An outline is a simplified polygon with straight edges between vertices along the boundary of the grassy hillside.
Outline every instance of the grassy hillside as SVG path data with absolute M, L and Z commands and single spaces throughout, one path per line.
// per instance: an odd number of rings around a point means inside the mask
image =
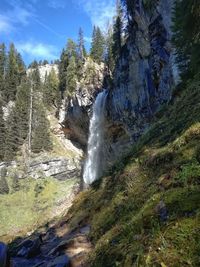
M 160 110 L 155 118 L 155 122 L 150 129 L 131 150 L 129 154 L 111 170 L 109 174 L 94 184 L 92 188 L 80 194 L 70 211 L 70 219 L 71 229 L 87 223 L 91 225 L 90 237 L 95 247 L 88 260 L 89 266 L 102 267 L 124 266 L 173 267 L 200 266 L 200 259 L 199 255 L 200 247 L 200 100 L 200 83 L 197 79 L 187 85 L 180 86 L 175 93 L 178 97 L 171 103 Z
M 9 242 L 17 236 L 25 236 L 29 232 L 34 231 L 34 230 L 55 218 L 57 216 L 61 216 L 66 208 L 67 205 L 70 205 L 73 189 L 77 182 L 76 180 L 59 181 L 53 178 L 49 177 L 48 178 L 40 179 L 36 180 L 32 178 L 27 178 L 22 180 L 18 182 L 18 190 L 13 190 L 11 182 L 8 177 L 8 180 L 11 193 L 3 195 L 0 194 L 0 237 L 1 241 Z

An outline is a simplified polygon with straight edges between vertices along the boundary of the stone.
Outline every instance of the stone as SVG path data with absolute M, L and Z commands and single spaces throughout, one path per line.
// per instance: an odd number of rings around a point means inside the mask
M 70 266 L 70 261 L 68 257 L 69 256 L 63 255 L 61 256 L 60 256 L 56 258 L 48 263 L 47 267 L 66 267 Z
M 78 84 L 76 90 L 74 94 L 71 98 L 66 98 L 63 102 L 61 109 L 60 108 L 59 120 L 63 128 L 63 130 L 66 134 L 66 137 L 81 145 L 83 148 L 86 147 L 87 143 L 89 126 L 89 122 L 91 113 L 91 108 L 97 94 L 102 90 L 105 75 L 105 67 L 103 63 L 99 65 L 91 60 L 93 59 L 88 58 L 85 62 L 83 69 L 83 75 L 82 80 Z
M 156 207 L 155 210 L 158 214 L 161 222 L 166 222 L 168 219 L 168 213 L 167 208 L 164 202 L 164 201 L 161 200 Z
M 18 245 L 17 252 L 17 256 L 20 257 L 31 258 L 36 256 L 40 254 L 40 247 L 42 243 L 42 239 L 43 238 L 39 237 L 34 240 L 26 240 Z
M 0 242 L 0 266 L 3 267 L 9 267 L 9 262 L 8 249 L 6 245 L 4 243 Z

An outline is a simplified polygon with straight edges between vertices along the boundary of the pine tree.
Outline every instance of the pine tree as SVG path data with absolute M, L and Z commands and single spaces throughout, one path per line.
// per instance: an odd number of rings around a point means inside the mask
M 84 37 L 82 28 L 80 28 L 79 31 L 78 46 L 78 57 L 82 62 L 83 60 L 87 55 L 86 50 L 84 44 Z
M 91 50 L 90 54 L 91 58 L 99 64 L 104 60 L 104 48 L 105 42 L 104 37 L 99 27 L 96 27 L 94 26 L 92 38 L 92 43 Z
M 6 66 L 6 48 L 4 43 L 0 44 L 0 96 L 2 100 L 5 96 L 5 82 Z
M 66 49 L 66 53 L 68 57 L 69 60 L 72 56 L 76 59 L 74 60 L 77 60 L 77 46 L 75 42 L 71 39 L 68 39 Z
M 39 67 L 38 64 L 36 65 L 35 66 L 31 73 L 31 79 L 33 82 L 34 92 L 41 92 L 42 90 L 42 85 L 40 77 Z
M 4 158 L 6 161 L 10 161 L 13 160 L 16 155 L 17 151 L 19 147 L 19 135 L 18 118 L 19 120 L 18 115 L 15 110 L 15 108 L 13 108 L 13 109 L 10 113 L 6 121 L 6 128 L 5 147 L 5 154 Z
M 5 128 L 5 122 L 3 117 L 2 102 L 0 99 L 0 161 L 3 161 L 4 157 L 5 149 L 5 135 L 6 137 Z
M 75 58 L 72 56 L 70 59 L 69 64 L 67 70 L 66 85 L 67 89 L 67 93 L 68 95 L 72 95 L 76 88 L 77 80 L 77 71 Z
M 16 97 L 15 110 L 17 118 L 18 136 L 18 140 L 20 145 L 22 145 L 25 140 L 27 139 L 28 133 L 29 112 L 30 104 L 30 90 L 31 84 L 29 79 L 25 77 L 18 88 L 17 94 Z
M 105 56 L 105 62 L 107 67 L 110 73 L 111 71 L 111 74 L 114 70 L 115 65 L 115 61 L 113 53 L 113 25 L 108 25 L 108 27 L 106 35 L 106 40 L 105 44 L 106 42 L 105 51 L 106 49 Z
M 47 107 L 52 107 L 50 106 L 58 107 L 60 100 L 58 88 L 59 82 L 58 78 L 54 69 L 54 67 L 49 74 L 50 75 L 46 75 L 44 85 L 43 98 L 44 102 Z
M 177 62 L 182 73 L 186 77 L 191 76 L 199 70 L 200 70 L 200 11 L 200 6 L 198 0 L 190 0 L 192 1 L 184 0 L 178 0 L 175 2 L 174 15 L 174 22 L 173 29 L 174 33 L 173 37 L 173 41 L 176 47 L 177 54 L 176 56 Z
M 77 76 L 79 80 L 81 79 L 83 72 L 83 70 L 84 60 L 87 55 L 86 50 L 84 44 L 84 40 L 83 31 L 80 27 L 79 31 L 78 46 L 78 51 L 77 68 Z
M 0 172 L 0 194 L 9 194 L 9 188 L 6 178 L 7 172 L 6 168 L 2 168 Z
M 6 99 L 7 102 L 11 100 L 14 101 L 15 99 L 16 94 L 17 90 L 17 86 L 19 82 L 18 66 L 17 59 L 17 53 L 14 44 L 11 44 L 8 56 L 8 63 L 6 77 L 6 89 L 5 93 Z
M 68 63 L 68 57 L 66 52 L 67 51 L 63 49 L 62 53 L 61 54 L 59 66 L 59 91 L 61 92 L 61 96 L 62 98 L 64 97 L 64 93 L 66 89 L 66 79 Z
M 116 9 L 117 13 L 113 27 L 113 43 L 112 52 L 116 62 L 121 53 L 122 44 L 122 40 L 123 24 L 123 13 L 121 5 L 119 0 L 117 0 L 117 4 Z
M 17 174 L 18 173 L 14 173 L 14 175 L 12 177 L 12 184 L 11 185 L 13 193 L 20 190 L 20 187 L 19 178 Z
M 19 86 L 22 80 L 26 75 L 26 67 L 24 62 L 20 54 L 21 53 L 17 53 L 16 57 L 18 69 L 17 73 L 18 71 L 18 84 Z
M 46 117 L 45 110 L 43 106 L 42 102 L 38 103 L 37 104 L 34 111 L 34 123 L 32 137 L 32 143 L 31 147 L 33 152 L 35 153 L 39 153 L 43 151 L 48 151 L 52 149 L 52 144 L 50 139 L 50 135 L 49 128 L 50 128 L 49 123 Z

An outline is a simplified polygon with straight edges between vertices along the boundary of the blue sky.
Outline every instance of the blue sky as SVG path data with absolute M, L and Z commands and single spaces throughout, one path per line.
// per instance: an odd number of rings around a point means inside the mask
M 86 48 L 89 48 L 90 44 L 93 25 L 97 25 L 104 29 L 108 21 L 111 20 L 115 12 L 115 0 L 0 0 L 0 43 L 4 41 L 7 45 L 13 41 L 17 49 L 22 55 L 26 63 L 28 64 L 35 59 L 39 60 L 42 59 L 53 60 L 59 58 L 61 50 L 65 45 L 68 38 L 77 39 L 79 27 L 81 26 L 84 32 Z

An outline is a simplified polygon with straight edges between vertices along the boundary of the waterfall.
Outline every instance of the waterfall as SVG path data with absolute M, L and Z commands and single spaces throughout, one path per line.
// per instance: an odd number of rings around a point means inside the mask
M 84 168 L 83 175 L 84 182 L 87 184 L 90 184 L 99 178 L 101 169 L 101 155 L 103 142 L 104 134 L 104 121 L 105 115 L 104 117 L 105 104 L 107 95 L 107 91 L 102 91 L 104 92 L 99 93 L 93 106 L 93 112 L 92 117 L 90 121 L 89 133 L 88 146 L 88 152 L 87 157 Z

